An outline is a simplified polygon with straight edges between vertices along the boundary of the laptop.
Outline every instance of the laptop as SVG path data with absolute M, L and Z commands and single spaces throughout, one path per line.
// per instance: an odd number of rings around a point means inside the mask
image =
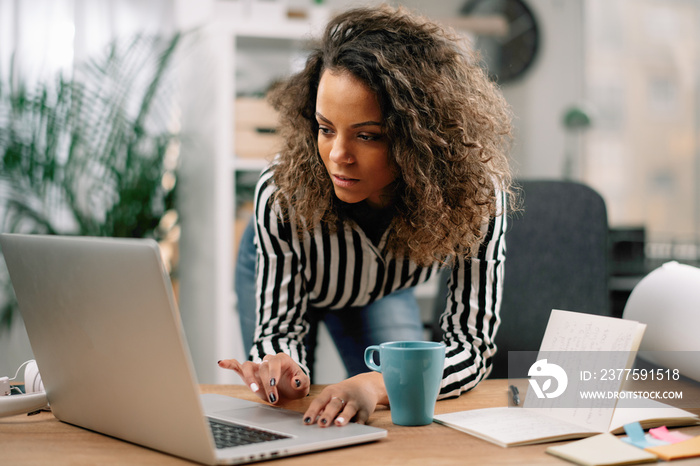
M 0 242 L 32 348 L 54 417 L 61 421 L 167 453 L 205 464 L 240 464 L 373 441 L 387 436 L 385 429 L 352 423 L 342 427 L 304 426 L 301 413 L 221 395 L 199 393 L 195 373 L 169 279 L 162 262 L 157 242 L 146 239 L 129 239 L 0 234 Z M 236 446 L 218 446 L 211 425 L 218 430 L 244 431 L 240 436 L 253 437 Z

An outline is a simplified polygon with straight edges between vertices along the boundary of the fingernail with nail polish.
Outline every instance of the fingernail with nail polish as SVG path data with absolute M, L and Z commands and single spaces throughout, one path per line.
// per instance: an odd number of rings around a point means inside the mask
M 275 378 L 271 378 L 270 381 L 270 386 L 272 387 L 276 385 L 276 380 Z
M 271 393 L 269 396 L 269 399 L 271 403 L 275 403 L 276 401 L 277 400 L 275 395 L 273 394 L 275 393 Z
M 301 381 L 299 379 L 295 379 L 294 382 L 296 387 L 299 388 L 301 385 Z
M 250 385 L 250 389 L 254 392 L 257 392 L 259 390 L 259 386 L 255 383 L 251 383 Z
M 325 419 L 321 419 L 321 424 L 326 425 L 328 421 Z
M 310 424 L 311 423 L 311 419 L 310 417 L 306 417 L 304 420 L 305 425 L 306 424 Z
M 340 417 L 338 417 L 335 422 L 337 426 L 338 425 L 342 425 L 345 421 L 344 418 Z

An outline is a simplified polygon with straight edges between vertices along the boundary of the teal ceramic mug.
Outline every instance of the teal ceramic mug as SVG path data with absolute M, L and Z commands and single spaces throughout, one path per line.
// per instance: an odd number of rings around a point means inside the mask
M 384 343 L 367 347 L 364 356 L 367 367 L 382 374 L 389 399 L 392 422 L 398 425 L 411 426 L 426 425 L 432 423 L 435 406 L 443 372 L 445 355 L 445 345 L 441 343 L 424 341 L 398 341 Z M 379 363 L 375 363 L 375 352 L 378 356 Z

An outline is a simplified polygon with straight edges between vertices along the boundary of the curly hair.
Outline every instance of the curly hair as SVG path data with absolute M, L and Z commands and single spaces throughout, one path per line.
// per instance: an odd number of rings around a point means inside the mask
M 284 143 L 273 172 L 278 191 L 276 201 L 305 228 L 313 228 L 311 219 L 325 222 L 332 231 L 342 219 L 330 177 L 318 153 L 317 136 L 319 128 L 314 114 L 319 81 L 324 71 L 348 72 L 363 82 L 378 96 L 385 133 L 389 139 L 389 158 L 399 173 L 388 249 L 405 255 L 421 266 L 474 250 L 484 236 L 483 226 L 492 216 L 505 214 L 496 210 L 497 192 L 510 191 L 512 182 L 507 154 L 511 138 L 511 113 L 502 95 L 480 64 L 478 55 L 454 33 L 403 8 L 382 7 L 350 9 L 329 21 L 319 45 L 312 50 L 302 70 L 270 91 L 270 102 L 280 113 L 280 130 Z

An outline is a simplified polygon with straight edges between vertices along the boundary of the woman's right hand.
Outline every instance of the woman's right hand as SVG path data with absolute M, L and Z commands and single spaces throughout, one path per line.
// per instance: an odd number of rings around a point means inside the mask
M 219 367 L 235 371 L 243 380 L 246 385 L 262 399 L 272 404 L 276 404 L 282 399 L 289 400 L 303 398 L 309 393 L 310 385 L 310 378 L 290 356 L 284 353 L 279 353 L 274 355 L 266 355 L 261 363 L 247 361 L 242 364 L 235 359 L 222 360 L 218 362 Z

